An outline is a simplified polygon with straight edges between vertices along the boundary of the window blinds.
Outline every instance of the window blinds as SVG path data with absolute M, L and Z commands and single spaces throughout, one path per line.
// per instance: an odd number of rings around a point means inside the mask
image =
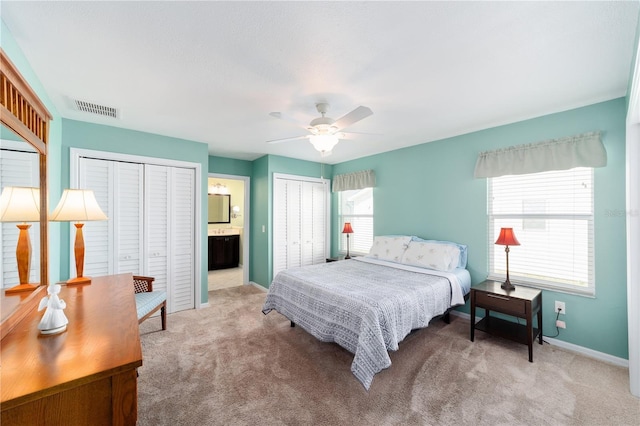
M 336 192 L 350 190 L 356 190 L 371 187 L 375 187 L 375 172 L 372 170 L 365 170 L 341 175 L 337 175 L 333 178 L 332 187 L 332 192 Z
M 600 132 L 596 131 L 563 138 L 516 146 L 490 151 L 481 152 L 478 156 L 475 170 L 474 177 L 479 178 L 495 177 L 507 175 L 517 175 L 542 172 L 554 170 L 564 170 L 579 167 L 599 167 L 606 166 L 607 160 L 606 151 L 600 137 Z
M 496 246 L 494 242 L 502 227 L 512 227 L 521 245 L 510 247 L 510 276 L 512 282 L 533 284 L 539 287 L 565 290 L 573 293 L 593 295 L 594 291 L 593 197 L 593 168 L 575 168 L 568 170 L 500 177 L 489 179 L 488 191 L 489 229 L 489 274 L 491 278 L 504 279 L 506 271 L 504 246 Z

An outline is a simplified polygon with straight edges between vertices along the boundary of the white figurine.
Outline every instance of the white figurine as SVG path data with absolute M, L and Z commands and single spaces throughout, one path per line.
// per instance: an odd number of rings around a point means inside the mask
M 66 307 L 66 303 L 58 297 L 58 294 L 61 290 L 61 286 L 57 284 L 50 284 L 47 289 L 48 295 L 42 299 L 39 305 L 38 311 L 40 311 L 46 307 L 46 310 L 38 326 L 38 328 L 42 334 L 53 334 L 61 332 L 65 330 L 68 324 L 68 320 L 63 311 Z

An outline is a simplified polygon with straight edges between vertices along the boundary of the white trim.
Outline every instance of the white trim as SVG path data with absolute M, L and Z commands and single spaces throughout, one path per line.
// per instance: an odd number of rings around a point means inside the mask
M 38 152 L 33 146 L 28 143 L 24 141 L 17 141 L 4 139 L 0 139 L 0 149 L 13 150 L 18 151 L 38 154 Z
M 201 303 L 198 309 L 202 309 L 205 308 L 210 307 L 210 306 L 209 302 L 205 302 L 207 303 Z
M 236 180 L 241 180 L 244 184 L 244 203 L 243 222 L 243 249 L 242 253 L 243 264 L 242 262 L 243 278 L 242 283 L 244 284 L 249 282 L 250 249 L 250 200 L 250 177 L 246 176 L 215 173 L 208 173 L 208 178 L 212 178 Z
M 248 285 L 251 285 L 266 293 L 267 291 L 268 293 L 268 289 L 262 286 L 261 285 L 251 281 L 251 282 L 248 283 Z
M 550 344 L 592 358 L 611 364 L 627 368 L 629 367 L 629 362 L 625 359 L 577 345 L 553 338 L 548 337 L 544 337 L 544 340 Z
M 640 42 L 637 42 L 637 47 L 634 70 L 629 97 L 629 107 L 627 112 L 626 147 L 626 207 L 627 273 L 627 302 L 629 368 L 630 392 L 640 399 L 640 266 L 637 261 L 640 256 L 640 171 L 638 165 L 640 161 Z
M 79 168 L 79 158 L 84 157 L 105 160 L 133 162 L 173 167 L 191 168 L 195 170 L 195 211 L 196 215 L 195 220 L 195 240 L 194 263 L 195 309 L 200 309 L 202 306 L 201 298 L 202 290 L 202 282 L 201 275 L 202 267 L 201 263 L 202 247 L 202 199 L 201 195 L 202 191 L 202 167 L 200 163 L 182 161 L 160 158 L 109 152 L 76 148 L 71 147 L 69 169 L 70 179 L 69 183 L 70 187 L 77 187 L 79 180 L 78 172 Z M 74 270 L 73 261 L 73 256 L 70 256 L 70 271 Z M 70 234 L 70 242 L 73 243 L 73 236 Z
M 544 340 L 550 344 L 594 359 L 627 368 L 630 362 L 625 359 L 577 345 L 553 338 L 543 336 Z M 468 313 L 452 310 L 451 314 L 467 320 L 469 322 L 470 316 Z M 480 317 L 476 317 L 476 322 L 480 320 Z

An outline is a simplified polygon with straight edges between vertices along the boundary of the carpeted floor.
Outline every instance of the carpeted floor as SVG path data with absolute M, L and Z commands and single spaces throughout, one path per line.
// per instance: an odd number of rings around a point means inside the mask
M 428 328 L 411 333 L 400 345 L 399 351 L 391 352 L 392 367 L 377 374 L 368 393 L 349 371 L 353 355 L 335 344 L 320 342 L 298 327 L 291 328 L 288 321 L 276 311 L 264 316 L 260 310 L 266 294 L 250 285 L 210 292 L 210 307 L 168 315 L 168 331 L 161 331 L 159 318 L 151 318 L 140 325 L 144 362 L 139 371 L 139 425 L 531 425 L 638 425 L 640 421 L 640 401 L 629 394 L 628 370 L 547 345 L 534 345 L 534 363 L 527 362 L 527 347 L 477 332 L 475 342 L 469 342 L 469 323 L 465 320 L 454 316 L 449 326 L 438 320 Z

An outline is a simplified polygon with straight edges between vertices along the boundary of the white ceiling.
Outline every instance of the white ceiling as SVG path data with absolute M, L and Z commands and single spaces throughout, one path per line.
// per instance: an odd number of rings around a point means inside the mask
M 348 128 L 356 132 L 378 133 L 340 142 L 325 161 L 330 164 L 612 99 L 626 94 L 640 2 L 213 2 L 17 2 L 1 0 L 1 16 L 63 117 L 208 143 L 210 155 L 252 160 L 267 153 L 320 162 L 320 154 L 305 140 L 269 145 L 266 140 L 305 135 L 306 131 L 268 115 L 273 111 L 285 112 L 306 123 L 318 116 L 314 103 L 324 100 L 332 105 L 328 115 L 336 119 L 360 105 L 369 106 L 375 114 Z M 72 98 L 117 108 L 120 118 L 106 118 L 75 110 Z

